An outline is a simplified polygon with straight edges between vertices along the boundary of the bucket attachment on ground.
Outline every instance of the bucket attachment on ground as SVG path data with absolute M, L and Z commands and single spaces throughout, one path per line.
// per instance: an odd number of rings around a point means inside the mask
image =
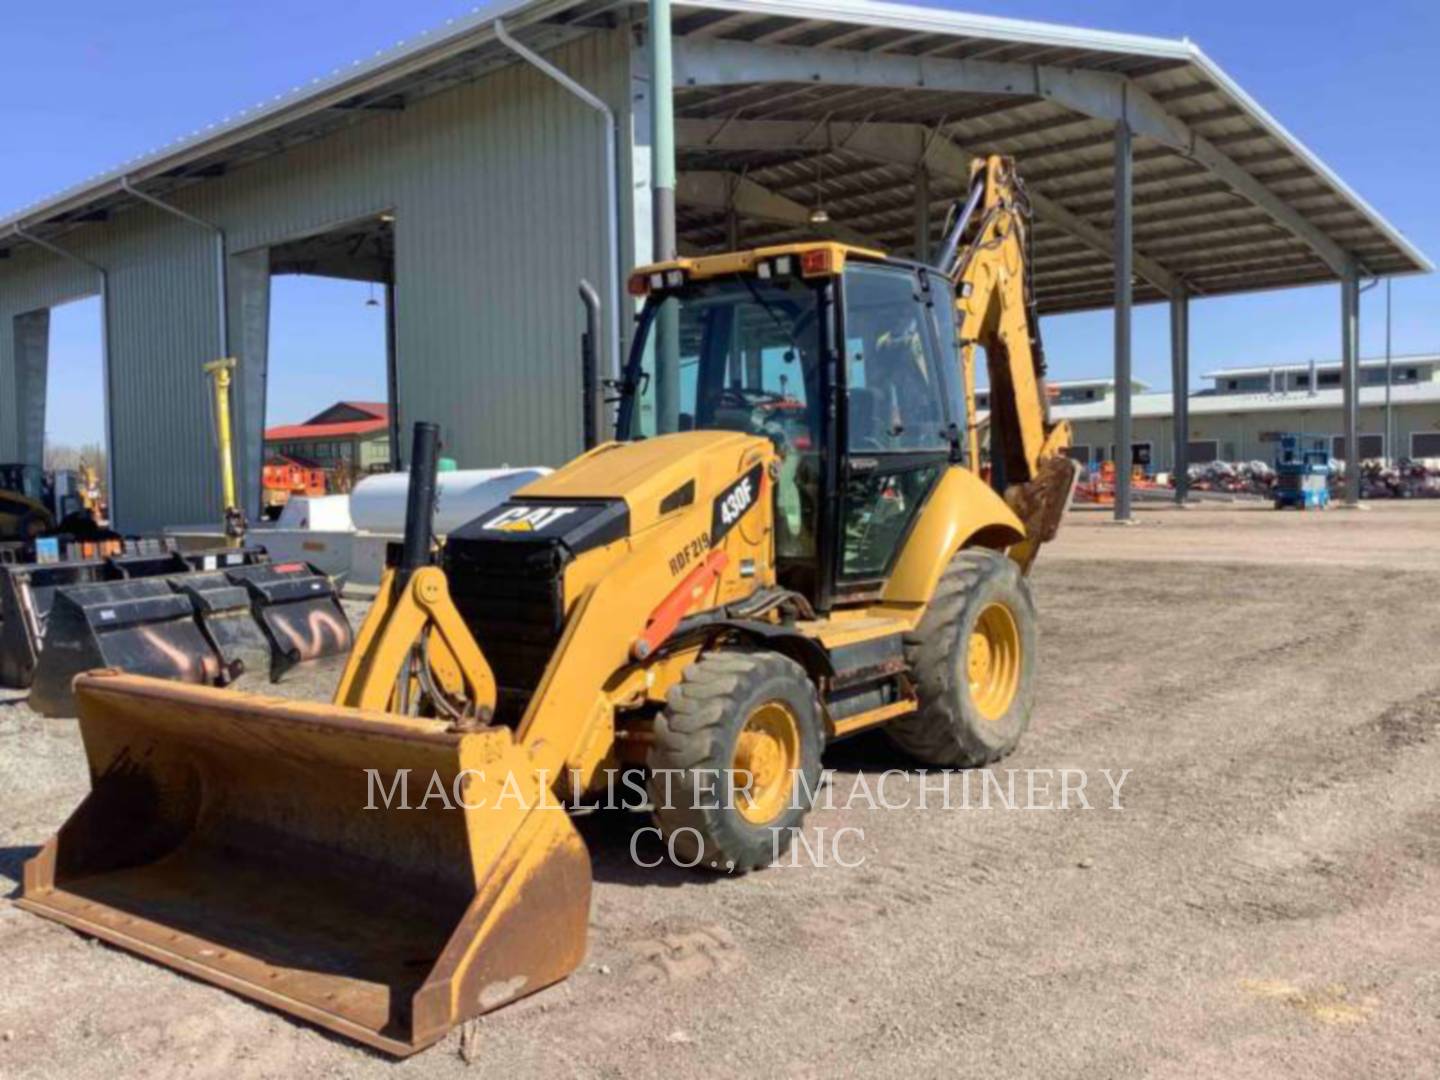
M 226 685 L 249 672 L 255 681 L 278 679 L 300 662 L 347 654 L 353 635 L 330 579 L 303 563 L 269 564 L 257 549 L 226 549 L 194 553 L 164 552 L 121 556 L 99 561 L 0 570 L 0 606 L 17 612 L 0 627 L 0 662 L 11 685 L 32 686 L 30 707 L 51 718 L 76 714 L 69 682 L 80 672 L 103 667 L 197 684 Z
M 270 644 L 270 678 L 278 682 L 286 672 L 301 662 L 348 654 L 353 642 L 353 632 L 330 579 L 305 563 L 289 562 L 233 568 L 227 571 L 228 578 L 249 590 L 253 615 Z
M 269 640 L 253 615 L 250 591 L 221 570 L 187 574 L 165 579 L 171 590 L 188 600 L 203 635 L 219 658 L 223 685 L 246 673 L 251 673 L 262 679 L 266 678 L 272 664 Z M 138 674 L 161 674 L 150 670 L 124 668 Z
M 0 565 L 0 683 L 10 687 L 24 689 L 32 684 L 46 625 L 56 591 L 62 587 L 99 581 L 106 577 L 106 560 L 88 560 L 51 564 L 26 564 Z
M 584 844 L 507 727 L 456 732 L 440 721 L 276 699 L 98 671 L 76 680 L 79 723 L 93 779 L 89 796 L 26 868 L 19 906 L 390 1053 L 404 1056 L 438 1040 L 455 1024 L 561 980 L 584 958 L 591 872 Z
M 66 560 L 54 563 L 31 563 L 0 566 L 0 684 L 24 690 L 33 683 L 45 641 L 50 613 L 58 591 L 78 586 L 246 567 L 264 562 L 267 556 L 261 548 L 215 549 L 182 553 L 158 547 L 154 541 L 128 542 L 141 550 L 103 558 Z
M 190 596 L 175 592 L 168 579 L 150 579 L 110 581 L 56 590 L 46 627 L 45 646 L 35 667 L 28 705 L 48 718 L 76 715 L 70 684 L 77 674 L 99 668 L 112 668 L 191 683 L 218 684 L 239 673 L 225 670 L 215 647 L 200 628 Z

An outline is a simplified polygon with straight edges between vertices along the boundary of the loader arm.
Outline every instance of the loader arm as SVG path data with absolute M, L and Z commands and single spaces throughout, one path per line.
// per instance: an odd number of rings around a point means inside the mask
M 1054 538 L 1079 471 L 1064 454 L 1072 439 L 1067 421 L 1051 422 L 1045 380 L 1045 361 L 1032 284 L 1029 202 L 1012 160 L 996 154 L 973 163 L 969 198 L 953 228 L 941 265 L 955 281 L 966 419 L 967 459 L 973 471 L 980 471 L 980 426 L 976 404 L 976 350 L 984 350 L 990 387 L 991 483 L 1026 525 L 1026 539 L 1014 556 L 1027 570 L 1040 545 Z

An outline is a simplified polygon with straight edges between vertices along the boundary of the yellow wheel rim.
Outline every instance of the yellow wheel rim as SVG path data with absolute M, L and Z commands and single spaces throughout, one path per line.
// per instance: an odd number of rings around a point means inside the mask
M 739 735 L 732 761 L 735 809 L 751 824 L 764 825 L 780 817 L 790 802 L 794 772 L 799 767 L 800 753 L 799 725 L 793 710 L 781 700 L 763 703 L 752 711 Z
M 1012 612 L 1004 604 L 992 603 L 982 609 L 970 634 L 966 659 L 966 675 L 971 702 L 987 722 L 997 722 L 1008 712 L 1018 692 L 1022 656 L 1018 628 Z

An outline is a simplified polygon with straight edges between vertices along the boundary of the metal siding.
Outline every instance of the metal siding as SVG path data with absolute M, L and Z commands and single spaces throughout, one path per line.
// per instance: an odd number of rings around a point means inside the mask
M 231 254 L 283 242 L 393 207 L 396 214 L 396 315 L 401 420 L 431 419 L 442 423 L 447 453 L 465 467 L 558 463 L 580 450 L 578 343 L 582 322 L 575 283 L 585 275 L 605 294 L 602 161 L 604 130 L 599 116 L 541 74 L 519 64 L 413 104 L 403 112 L 384 113 L 176 194 L 175 204 L 226 229 Z M 220 496 L 203 364 L 216 350 L 214 274 L 209 233 L 145 207 L 72 233 L 62 243 L 111 270 L 111 418 L 119 525 L 133 531 L 219 518 Z M 623 28 L 591 35 L 546 53 L 549 58 L 608 102 L 628 131 L 629 32 Z M 93 276 L 51 256 L 25 253 L 0 266 L 0 318 L 97 291 Z M 14 386 L 13 333 L 0 333 L 0 386 Z M 0 407 L 0 451 L 14 446 L 14 407 Z
M 19 376 L 15 364 L 15 342 L 14 317 L 98 294 L 98 277 L 94 272 L 32 248 L 14 250 L 9 259 L 0 260 L 0 460 L 15 461 L 22 459 L 18 386 Z M 79 253 L 84 253 L 80 245 L 71 245 Z

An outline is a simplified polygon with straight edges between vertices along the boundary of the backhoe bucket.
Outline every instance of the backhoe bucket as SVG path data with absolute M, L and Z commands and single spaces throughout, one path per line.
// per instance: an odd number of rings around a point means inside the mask
M 591 883 L 588 852 L 507 727 L 454 733 L 444 722 L 270 698 L 115 673 L 95 671 L 75 681 L 79 721 L 92 775 L 92 791 L 57 833 L 27 865 L 19 906 L 390 1053 L 404 1056 L 438 1040 L 455 1024 L 561 980 L 583 960 Z

